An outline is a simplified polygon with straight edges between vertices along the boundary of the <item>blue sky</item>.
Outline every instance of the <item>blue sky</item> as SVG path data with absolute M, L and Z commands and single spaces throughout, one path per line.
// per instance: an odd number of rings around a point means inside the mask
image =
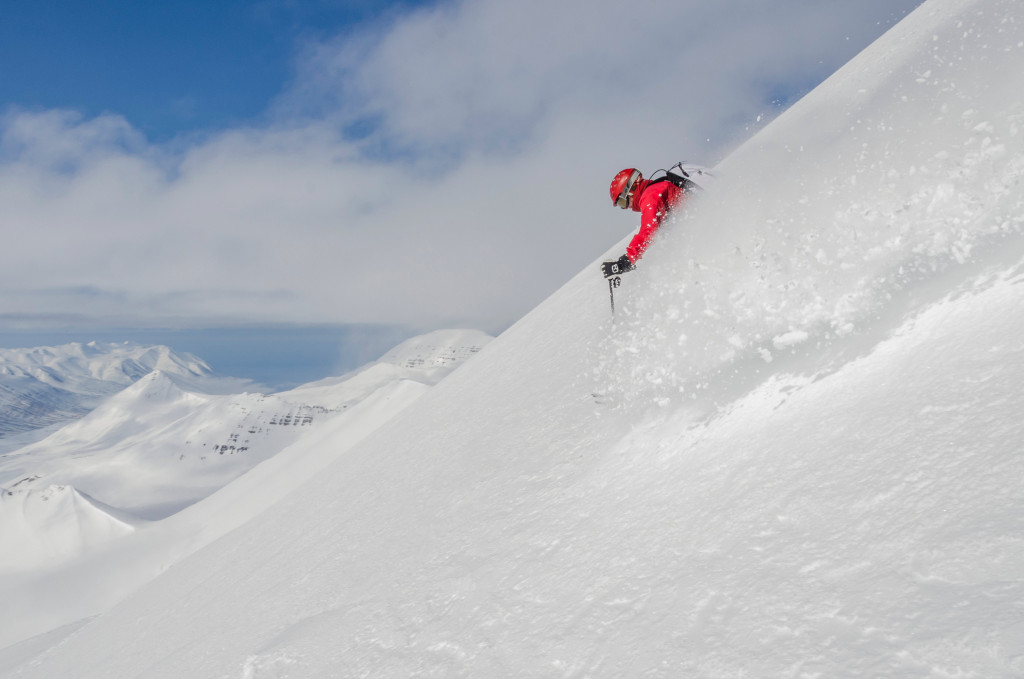
M 684 159 L 712 166 L 917 6 L 921 0 L 635 0 L 406 0 L 399 2 L 303 0 L 236 2 L 41 2 L 5 5 L 0 36 L 0 336 L 90 339 L 89 334 L 126 330 L 207 333 L 216 329 L 308 328 L 315 346 L 324 327 L 342 329 L 362 326 L 400 328 L 473 327 L 494 333 L 511 324 L 574 275 L 604 256 L 619 256 L 615 244 L 635 230 L 634 215 L 610 207 L 607 182 L 623 166 L 651 171 Z M 247 378 L 280 382 L 257 374 L 279 351 L 252 351 Z
M 305 42 L 338 35 L 424 2 L 416 0 L 366 0 L 294 2 L 283 0 L 150 3 L 101 0 L 44 1 L 6 4 L 0 24 L 0 64 L 5 65 L 0 82 L 0 103 L 37 110 L 72 109 L 90 118 L 113 111 L 124 116 L 152 142 L 171 142 L 177 137 L 205 134 L 242 125 L 258 124 L 294 75 L 297 54 Z M 13 330 L 0 323 L 0 347 L 17 347 L 95 341 L 122 341 L 169 345 L 204 358 L 221 374 L 247 377 L 275 390 L 355 369 L 417 331 L 401 325 L 317 325 L 297 324 L 190 328 L 132 327 L 52 323 L 43 328 Z
M 216 130 L 260 120 L 294 75 L 297 51 L 307 41 L 339 35 L 384 16 L 425 3 L 421 0 L 358 0 L 338 1 L 238 0 L 151 2 L 119 0 L 40 0 L 36 2 L 5 3 L 0 24 L 0 64 L 4 65 L 0 86 L 0 102 L 36 109 L 71 108 L 92 117 L 109 111 L 123 115 L 152 141 L 164 141 L 183 133 Z

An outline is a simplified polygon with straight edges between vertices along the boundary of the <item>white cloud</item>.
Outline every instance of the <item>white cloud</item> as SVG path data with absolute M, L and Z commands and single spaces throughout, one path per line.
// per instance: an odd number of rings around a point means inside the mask
M 87 121 L 74 111 L 55 110 L 30 113 L 13 109 L 0 119 L 0 158 L 7 163 L 20 163 L 24 166 L 51 171 L 71 171 L 80 168 L 83 163 L 92 162 L 122 151 L 138 154 L 145 148 L 145 140 L 124 118 L 116 115 L 105 115 Z
M 661 167 L 684 158 L 714 162 L 745 134 L 744 125 L 769 109 L 768 99 L 813 85 L 877 35 L 915 0 L 846 2 L 733 0 L 717 3 L 653 0 L 627 5 L 596 0 L 555 3 L 476 0 L 418 10 L 334 41 L 306 46 L 295 83 L 274 106 L 274 124 L 153 146 L 117 114 L 86 119 L 67 111 L 10 111 L 0 123 L 0 230 L 6 246 L 0 277 L 0 317 L 70 313 L 119 316 L 141 323 L 172 318 L 177 322 L 292 321 L 506 322 L 514 319 L 634 227 L 633 216 L 607 206 L 606 183 L 621 166 Z

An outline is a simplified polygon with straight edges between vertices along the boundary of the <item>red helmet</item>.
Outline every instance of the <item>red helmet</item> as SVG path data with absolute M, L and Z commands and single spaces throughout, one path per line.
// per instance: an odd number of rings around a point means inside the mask
M 638 180 L 642 179 L 642 175 L 639 170 L 632 168 L 627 168 L 616 174 L 610 186 L 610 194 L 613 204 L 625 209 L 629 207 L 629 197 Z

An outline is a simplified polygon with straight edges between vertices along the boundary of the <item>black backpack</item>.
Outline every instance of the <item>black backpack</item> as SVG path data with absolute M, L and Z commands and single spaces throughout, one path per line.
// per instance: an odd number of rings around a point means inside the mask
M 709 185 L 714 182 L 715 176 L 709 168 L 684 162 L 679 162 L 667 170 L 661 169 L 654 172 L 649 180 L 652 184 L 657 182 L 668 181 L 687 192 L 691 193 L 708 189 Z M 666 176 L 654 178 L 660 172 L 664 172 Z

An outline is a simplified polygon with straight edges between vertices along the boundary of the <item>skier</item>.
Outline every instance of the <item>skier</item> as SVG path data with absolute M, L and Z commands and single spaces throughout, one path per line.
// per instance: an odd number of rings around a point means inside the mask
M 623 209 L 630 209 L 641 213 L 641 227 L 628 245 L 626 253 L 616 260 L 602 262 L 602 270 L 605 278 L 613 278 L 632 270 L 647 248 L 655 234 L 671 213 L 682 205 L 694 190 L 701 188 L 694 179 L 712 178 L 711 172 L 705 168 L 679 163 L 666 172 L 665 176 L 645 181 L 641 172 L 634 168 L 627 168 L 616 174 L 610 186 L 610 193 L 613 204 Z

